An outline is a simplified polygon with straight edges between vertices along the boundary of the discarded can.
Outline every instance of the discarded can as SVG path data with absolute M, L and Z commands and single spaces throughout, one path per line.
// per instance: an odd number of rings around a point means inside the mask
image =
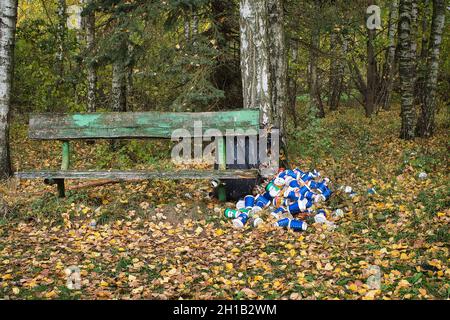
M 299 220 L 285 218 L 280 220 L 274 224 L 276 226 L 291 229 L 294 231 L 305 231 L 307 228 L 307 223 L 303 221 Z
M 262 195 L 258 195 L 256 199 L 255 200 L 255 206 L 260 208 L 263 209 L 268 206 L 270 205 L 271 199 L 270 197 L 270 199 L 266 197 L 267 192 L 266 194 Z
M 295 214 L 297 214 L 306 210 L 308 201 L 307 199 L 302 199 L 304 200 L 299 200 L 295 202 L 287 207 L 288 212 L 294 215 Z
M 313 200 L 315 193 L 311 192 L 309 188 L 305 185 L 306 186 L 301 187 L 299 191 L 300 197 L 301 199 L 305 199 L 305 198 L 309 200 Z
M 319 188 L 315 189 L 318 190 L 320 192 L 323 197 L 324 200 L 328 200 L 331 195 L 331 191 L 328 187 L 324 185 L 320 185 Z
M 328 185 L 329 179 L 325 179 L 320 182 L 317 182 L 313 180 L 311 180 L 309 187 L 312 189 L 323 189 L 327 187 Z
M 289 223 L 288 228 L 293 230 L 294 231 L 298 232 L 301 231 L 306 231 L 307 229 L 307 223 L 303 221 L 299 220 L 290 220 Z
M 344 211 L 341 209 L 337 209 L 333 212 L 332 216 L 333 214 L 333 217 L 337 218 L 345 216 L 344 215 Z
M 254 218 L 252 223 L 253 227 L 257 227 L 263 223 L 263 220 L 259 217 L 255 217 L 257 218 Z
M 319 209 L 314 217 L 314 221 L 317 223 L 323 223 L 327 222 L 327 214 L 325 210 L 321 209 Z
M 266 190 L 268 194 L 269 192 L 270 197 L 273 198 L 277 196 L 280 192 L 281 190 L 281 186 L 276 185 L 274 182 L 271 182 L 267 185 Z M 284 184 L 284 178 L 283 180 L 283 186 Z
M 295 201 L 299 200 L 301 197 L 301 195 L 298 190 L 296 191 L 290 191 L 286 196 L 285 194 L 285 198 L 290 200 Z
M 285 181 L 285 185 L 289 185 L 291 181 L 295 180 L 297 177 L 296 173 L 294 171 L 290 170 L 286 170 L 284 171 L 279 173 L 278 176 L 280 178 L 284 179 Z
M 289 223 L 291 220 L 287 218 L 283 218 L 285 219 L 278 220 L 274 225 L 274 226 L 281 227 L 285 228 L 289 226 Z
M 278 207 L 278 208 L 271 212 L 271 215 L 277 219 L 279 219 L 279 216 L 285 212 L 286 212 L 286 209 L 282 207 Z
M 236 209 L 240 210 L 241 209 L 245 208 L 245 204 L 244 200 L 240 199 L 242 200 L 239 200 L 236 204 Z
M 248 195 L 244 197 L 244 207 L 247 209 L 252 209 L 255 203 L 255 199 L 252 195 Z
M 367 191 L 368 194 L 370 195 L 377 194 L 376 190 L 374 189 L 376 188 L 369 188 Z
M 234 219 L 238 217 L 238 216 L 241 212 L 238 210 L 227 208 L 224 212 L 224 216 L 227 218 Z
M 95 228 L 97 224 L 96 220 L 91 220 L 89 224 L 89 225 L 91 228 Z
M 426 172 L 422 172 L 418 175 L 419 179 L 421 179 L 422 180 L 427 178 L 427 176 L 428 176 Z
M 238 217 L 237 218 L 233 220 L 233 225 L 237 228 L 243 228 L 244 226 L 247 222 L 249 218 L 250 217 L 246 214 L 248 213 L 240 213 Z

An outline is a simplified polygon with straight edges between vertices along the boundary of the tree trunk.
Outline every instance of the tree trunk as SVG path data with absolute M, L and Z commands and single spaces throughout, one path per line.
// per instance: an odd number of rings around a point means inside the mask
M 392 92 L 395 73 L 396 68 L 395 67 L 396 41 L 395 37 L 397 26 L 396 20 L 398 19 L 398 4 L 397 0 L 392 0 L 390 6 L 389 18 L 388 27 L 388 38 L 389 46 L 386 55 L 386 67 L 384 72 L 385 78 L 385 92 L 383 104 L 383 110 L 390 110 L 391 98 L 391 92 Z
M 442 42 L 442 35 L 445 22 L 446 6 L 446 0 L 433 0 L 433 15 L 430 39 L 429 54 L 427 66 L 426 91 L 423 101 L 421 101 L 421 115 L 418 122 L 416 130 L 418 136 L 425 137 L 429 137 L 434 134 L 435 124 L 436 100 L 436 89 L 438 77 L 440 49 Z
M 284 121 L 285 119 L 284 115 L 287 101 L 287 60 L 285 40 L 285 35 L 283 21 L 284 21 L 283 4 L 283 0 L 268 0 L 268 13 L 269 15 L 268 36 L 270 40 L 269 52 L 270 58 L 270 72 L 272 108 L 273 121 L 274 125 L 280 129 L 280 136 L 284 138 L 285 125 Z
M 18 0 L 1 0 L 0 13 L 0 180 L 10 176 L 12 172 L 11 168 L 9 146 L 9 125 L 11 97 L 12 78 L 14 61 L 13 60 L 14 54 L 15 36 L 17 17 L 17 12 Z
M 184 15 L 184 33 L 186 44 L 189 44 L 190 42 L 191 37 L 190 22 L 189 16 L 186 11 L 186 13 Z
M 343 63 L 347 49 L 347 43 L 345 39 L 343 39 L 341 44 L 340 36 L 333 28 L 330 38 L 330 49 L 333 54 L 330 60 L 330 72 L 329 95 L 329 104 L 330 110 L 334 111 L 338 109 L 339 104 L 343 86 L 343 81 L 345 69 L 345 64 Z
M 417 74 L 418 74 L 415 84 L 415 97 L 416 101 L 420 104 L 424 99 L 426 93 L 425 93 L 427 73 L 427 61 L 429 45 L 427 32 L 429 23 L 429 13 L 430 5 L 429 0 L 423 0 L 423 3 L 421 21 L 422 35 L 420 56 L 418 62 Z
M 422 36 L 421 47 L 421 52 L 420 56 L 422 60 L 427 58 L 428 52 L 428 39 L 427 35 L 428 23 L 429 10 L 430 6 L 430 1 L 428 0 L 423 0 L 423 3 L 421 23 L 422 28 L 421 32 Z
M 376 60 L 375 55 L 374 44 L 373 44 L 376 32 L 376 30 L 372 30 L 368 29 L 367 52 L 367 89 L 365 99 L 365 112 L 367 117 L 371 117 L 375 109 L 375 103 L 376 81 L 377 72 L 376 65 Z
M 259 108 L 261 112 L 261 123 L 264 128 L 268 128 L 272 123 L 272 101 L 270 89 L 270 68 L 268 34 L 268 9 L 266 0 L 240 0 L 240 29 L 241 51 L 241 65 L 243 96 L 243 104 L 244 108 Z
M 57 84 L 58 85 L 62 83 L 64 79 L 64 65 L 65 43 L 67 35 L 67 17 L 66 10 L 67 8 L 65 0 L 58 0 L 57 17 L 58 15 L 57 32 L 57 36 L 56 34 L 57 42 L 56 65 L 57 73 L 58 77 Z
M 298 62 L 298 43 L 295 41 L 291 41 L 290 49 L 291 53 L 290 65 L 289 66 L 289 72 L 288 70 L 289 75 L 288 82 L 289 112 L 292 117 L 294 128 L 298 128 L 298 121 L 297 117 L 296 106 L 298 87 L 298 81 L 297 83 L 298 73 L 296 66 Z
M 325 115 L 324 109 L 320 95 L 319 81 L 317 69 L 317 54 L 316 50 L 320 47 L 320 32 L 317 26 L 313 26 L 311 34 L 311 42 L 309 56 L 309 92 L 310 106 L 310 110 L 316 117 L 323 118 Z
M 398 32 L 399 42 L 399 49 L 398 53 L 399 61 L 400 90 L 401 94 L 401 132 L 400 137 L 404 139 L 414 139 L 414 125 L 416 114 L 415 116 L 413 89 L 414 81 L 411 45 L 411 33 L 412 11 L 412 0 L 400 0 L 399 11 L 399 28 Z
M 411 23 L 411 52 L 412 66 L 413 70 L 412 72 L 414 84 L 414 89 L 416 85 L 417 77 L 416 73 L 417 69 L 417 36 L 418 22 L 417 24 L 418 18 L 418 6 L 417 1 L 419 0 L 412 0 Z M 415 88 L 414 90 L 415 93 Z
M 87 64 L 87 78 L 88 82 L 87 101 L 87 112 L 95 112 L 97 108 L 97 97 L 96 99 L 97 91 L 97 70 L 96 65 L 92 58 L 95 56 L 94 49 L 95 51 L 95 12 L 90 12 L 85 19 L 85 24 L 86 36 L 87 48 L 88 52 L 91 57 Z M 94 0 L 87 0 L 87 5 L 90 5 Z
M 112 105 L 111 110 L 117 112 L 125 112 L 127 109 L 127 81 L 128 71 L 127 67 L 126 62 L 128 55 L 128 41 L 127 36 L 124 31 L 120 30 L 118 45 L 117 50 L 118 50 L 116 58 L 113 62 L 112 85 Z

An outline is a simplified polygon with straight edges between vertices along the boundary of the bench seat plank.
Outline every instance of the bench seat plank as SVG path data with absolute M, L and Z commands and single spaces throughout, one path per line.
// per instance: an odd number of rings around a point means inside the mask
M 169 179 L 173 180 L 182 179 L 253 179 L 257 177 L 258 173 L 258 169 L 250 169 L 248 170 L 205 170 L 199 171 L 193 170 L 171 171 L 74 171 L 70 170 L 66 171 L 41 171 L 19 172 L 15 173 L 15 176 L 21 179 L 93 179 L 134 180 L 161 179 Z
M 227 129 L 240 130 L 244 133 L 234 132 L 228 134 L 233 136 L 246 135 L 245 132 L 251 132 L 257 136 L 259 128 L 259 110 L 251 109 L 241 109 L 243 110 L 216 112 L 200 112 L 196 113 L 188 112 L 129 112 L 119 113 L 115 112 L 99 113 L 57 114 L 35 114 L 30 116 L 29 127 L 29 138 L 37 140 L 58 140 L 91 139 L 164 138 L 169 139 L 176 129 L 185 129 L 177 136 L 187 136 L 192 137 L 204 135 L 205 131 L 209 129 L 219 129 L 223 135 L 227 135 Z M 202 130 L 194 130 L 194 121 L 201 121 Z

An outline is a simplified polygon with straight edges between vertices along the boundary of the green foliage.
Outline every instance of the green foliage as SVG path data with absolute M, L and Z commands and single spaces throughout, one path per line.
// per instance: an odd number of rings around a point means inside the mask
M 326 155 L 332 152 L 332 137 L 334 133 L 330 128 L 326 128 L 323 124 L 323 120 L 314 116 L 312 112 L 308 112 L 303 123 L 303 128 L 297 129 L 291 134 L 289 148 L 289 153 L 300 154 L 306 157 L 310 157 L 313 159 L 313 163 L 317 163 L 322 158 Z

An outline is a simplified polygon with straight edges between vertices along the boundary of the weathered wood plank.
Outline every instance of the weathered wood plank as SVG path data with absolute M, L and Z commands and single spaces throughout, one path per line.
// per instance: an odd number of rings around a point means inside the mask
M 198 171 L 194 170 L 172 171 L 75 171 L 71 170 L 65 171 L 44 171 L 22 172 L 16 172 L 15 176 L 21 179 L 72 179 L 76 180 L 85 179 L 135 180 L 160 179 L 180 180 L 178 179 L 251 179 L 256 178 L 259 170 L 253 169 L 248 170 L 206 170 Z
M 235 111 L 190 113 L 184 112 L 171 113 L 155 112 L 138 112 L 116 113 L 112 112 L 102 113 L 76 114 L 36 114 L 30 116 L 29 127 L 29 135 L 30 139 L 50 140 L 93 139 L 136 138 L 170 138 L 175 130 L 182 129 L 177 136 L 206 136 L 205 131 L 211 129 L 220 130 L 223 135 L 227 135 L 227 130 L 243 129 L 243 132 L 228 133 L 228 135 L 248 135 L 249 129 L 255 136 L 259 129 L 259 110 L 251 109 L 243 109 Z M 201 130 L 194 130 L 194 121 L 201 122 Z M 213 132 L 210 136 L 216 136 Z

